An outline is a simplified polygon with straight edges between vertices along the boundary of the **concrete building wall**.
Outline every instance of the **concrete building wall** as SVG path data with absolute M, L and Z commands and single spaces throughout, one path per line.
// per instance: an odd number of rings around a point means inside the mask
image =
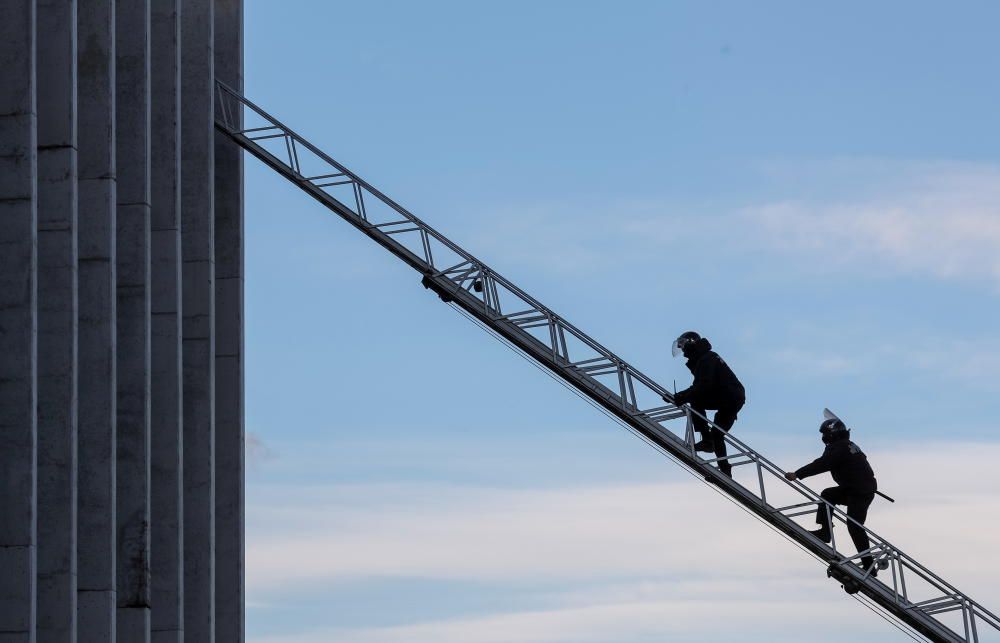
M 37 434 L 36 430 L 37 236 L 37 128 L 35 78 L 35 0 L 13 0 L 4 4 L 4 18 L 0 23 L 0 62 L 4 75 L 0 90 L 0 222 L 0 330 L 0 448 L 0 570 L 0 631 L 10 643 L 31 643 L 35 641 L 36 614 L 36 480 Z
M 153 0 L 151 6 L 152 45 L 151 52 L 152 114 L 152 284 L 152 416 L 151 433 L 152 465 L 151 494 L 152 526 L 151 563 L 152 578 L 151 599 L 152 609 L 151 638 L 154 643 L 181 643 L 183 639 L 183 525 L 182 447 L 183 409 L 181 315 L 180 122 L 180 0 Z
M 116 295 L 115 78 L 114 0 L 78 0 L 78 122 L 86 126 L 78 127 L 78 244 L 79 260 L 78 277 L 79 301 L 78 350 L 78 481 L 77 548 L 78 570 L 78 641 L 115 641 L 116 626 L 116 395 Z
M 76 643 L 77 541 L 77 262 L 77 49 L 76 0 L 38 0 L 37 7 L 36 65 L 38 172 L 37 250 L 38 254 L 37 434 L 38 438 L 37 539 L 37 640 L 41 643 Z
M 235 88 L 242 86 L 242 0 L 7 0 L 0 27 L 0 267 L 0 495 L 0 638 L 5 642 L 66 641 L 243 641 L 243 219 L 241 151 L 214 133 L 215 73 Z

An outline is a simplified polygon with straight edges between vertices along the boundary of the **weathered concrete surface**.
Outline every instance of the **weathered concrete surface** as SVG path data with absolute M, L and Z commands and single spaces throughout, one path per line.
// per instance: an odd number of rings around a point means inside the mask
M 244 506 L 244 346 L 243 163 L 242 150 L 222 134 L 215 132 L 215 290 L 216 302 L 215 333 L 216 449 L 215 453 L 216 537 L 215 567 L 216 639 L 219 643 L 241 643 L 244 639 Z M 215 0 L 215 77 L 230 86 L 243 91 L 243 0 Z
M 0 543 L 0 636 L 3 641 L 184 641 L 243 641 L 243 352 L 242 162 L 239 151 L 213 136 L 215 48 L 221 73 L 232 86 L 242 86 L 242 3 L 231 0 L 9 0 L 0 21 L 0 63 L 5 71 L 0 96 L 0 350 Z M 183 161 L 193 176 L 181 177 L 178 145 L 178 83 L 184 82 Z M 178 28 L 191 38 L 178 54 Z M 221 428 L 222 451 L 216 451 L 216 422 Z M 185 62 L 183 82 L 178 75 L 178 55 Z M 153 591 L 163 608 L 151 612 Z M 189 10 L 180 27 L 179 3 Z M 39 90 L 44 113 L 37 117 Z M 216 299 L 225 313 L 216 319 Z M 185 573 L 192 589 L 185 597 Z
M 4 16 L 0 23 L 0 66 L 4 73 L 0 91 L 0 222 L 0 331 L 0 448 L 0 570 L 0 631 L 10 643 L 33 643 L 36 621 L 36 429 L 36 353 L 37 203 L 36 199 L 37 161 L 35 67 L 35 0 L 13 0 L 4 3 Z
M 78 122 L 84 125 L 78 129 L 79 206 L 78 211 L 79 291 L 78 378 L 78 528 L 77 547 L 78 569 L 78 640 L 83 641 L 114 641 L 116 628 L 116 495 L 115 484 L 116 458 L 116 308 L 115 231 L 116 223 L 115 154 L 115 62 L 114 0 L 78 0 Z
M 215 556 L 214 443 L 215 360 L 214 329 L 214 213 L 213 36 L 213 9 L 211 0 L 182 0 L 181 18 L 182 30 L 182 157 L 183 350 L 184 422 L 183 439 L 184 479 L 184 639 L 189 643 L 214 642 L 215 612 L 214 587 Z
M 38 444 L 37 549 L 37 640 L 41 643 L 76 643 L 77 594 L 76 530 L 77 496 L 77 249 L 76 226 L 77 213 L 76 90 L 77 57 L 75 0 L 37 0 L 37 63 L 38 147 L 38 320 L 37 369 L 38 394 L 37 427 Z
M 152 459 L 151 503 L 152 513 L 152 610 L 151 625 L 153 642 L 183 642 L 183 548 L 182 421 L 183 417 L 181 319 L 180 122 L 180 0 L 153 0 L 151 7 L 152 45 L 151 56 L 152 110 L 151 152 L 152 156 L 152 421 L 151 427 Z
M 140 643 L 149 641 L 150 573 L 150 451 L 150 253 L 150 84 L 149 75 L 150 17 L 148 0 L 116 0 L 116 112 L 117 196 L 116 246 L 117 258 L 117 481 L 117 632 L 119 640 Z

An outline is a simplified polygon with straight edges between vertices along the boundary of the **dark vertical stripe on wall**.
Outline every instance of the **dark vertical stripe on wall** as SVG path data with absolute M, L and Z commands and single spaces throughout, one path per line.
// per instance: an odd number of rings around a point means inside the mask
M 78 595 L 78 641 L 114 641 L 116 629 L 116 409 L 116 307 L 115 66 L 114 0 L 78 0 L 78 205 L 79 297 L 78 347 L 78 509 L 77 521 Z
M 216 502 L 216 642 L 221 643 L 241 643 L 244 639 L 244 356 L 243 162 L 242 150 L 220 132 L 215 134 L 215 241 L 216 311 L 215 328 L 216 452 L 215 456 Z M 215 0 L 215 77 L 240 92 L 243 87 L 243 0 Z
M 39 0 L 36 11 L 36 65 L 38 170 L 37 249 L 38 253 L 37 434 L 38 441 L 37 522 L 37 642 L 42 643 L 75 643 L 77 610 L 77 339 L 78 310 L 77 285 L 77 31 L 76 0 Z
M 0 60 L 4 61 L 3 82 L 0 86 L 0 222 L 0 330 L 0 507 L 0 613 L 0 630 L 11 643 L 33 642 L 36 622 L 36 468 L 37 446 L 36 416 L 37 252 L 37 147 L 35 73 L 35 0 L 14 0 L 5 2 L 0 28 Z
M 117 560 L 117 634 L 119 642 L 142 643 L 150 641 L 150 487 L 149 435 L 150 417 L 150 19 L 148 0 L 116 0 L 116 100 L 117 202 L 116 240 L 117 266 Z
M 215 429 L 215 362 L 214 207 L 213 38 L 214 25 L 212 0 L 181 0 L 181 53 L 182 75 L 181 102 L 182 143 L 181 148 L 182 269 L 183 401 L 184 567 L 184 631 L 186 643 L 211 643 L 214 639 L 215 617 Z
M 180 0 L 152 0 L 151 10 L 152 32 L 152 247 L 152 418 L 151 423 L 152 461 L 152 639 L 154 643 L 183 643 L 183 556 L 182 435 L 183 420 L 181 323 L 180 112 Z

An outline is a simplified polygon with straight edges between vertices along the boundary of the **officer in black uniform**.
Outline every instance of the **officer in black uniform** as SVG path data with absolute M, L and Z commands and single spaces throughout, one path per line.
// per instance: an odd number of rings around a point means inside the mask
M 714 423 L 719 429 L 710 427 L 706 421 L 696 414 L 693 419 L 694 427 L 702 438 L 695 446 L 698 451 L 713 452 L 717 458 L 723 458 L 728 454 L 722 431 L 728 432 L 735 423 L 738 413 L 745 403 L 745 389 L 726 362 L 713 350 L 709 341 L 693 331 L 688 331 L 679 336 L 674 343 L 672 352 L 675 357 L 681 352 L 687 359 L 687 366 L 695 378 L 689 388 L 674 394 L 672 399 L 666 395 L 663 400 L 679 405 L 689 403 L 693 409 L 703 416 L 708 408 L 715 410 Z M 725 459 L 717 461 L 720 472 L 731 477 L 731 464 Z
M 848 531 L 858 551 L 862 552 L 870 547 L 869 536 L 860 525 L 865 523 L 869 507 L 873 500 L 877 489 L 877 481 L 866 456 L 857 445 L 850 440 L 850 431 L 841 419 L 828 410 L 824 410 L 825 419 L 819 428 L 826 448 L 819 458 L 793 472 L 785 473 L 787 480 L 801 479 L 829 471 L 838 486 L 824 489 L 820 496 L 832 505 L 845 505 L 847 515 L 859 524 L 848 522 Z M 811 533 L 823 542 L 831 543 L 831 527 L 825 504 L 817 510 L 816 521 L 821 527 Z M 863 570 L 871 569 L 872 576 L 876 573 L 871 555 L 861 557 Z

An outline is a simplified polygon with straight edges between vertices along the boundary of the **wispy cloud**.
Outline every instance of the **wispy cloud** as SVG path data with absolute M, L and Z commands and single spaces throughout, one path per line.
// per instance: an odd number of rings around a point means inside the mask
M 819 613 L 830 619 L 848 615 L 850 605 L 833 604 L 813 588 L 794 583 L 778 583 L 746 580 L 733 585 L 737 598 L 722 592 L 708 595 L 694 591 L 688 583 L 680 582 L 658 587 L 655 596 L 645 596 L 640 586 L 619 589 L 632 596 L 617 599 L 609 597 L 584 602 L 567 594 L 567 605 L 546 609 L 514 611 L 389 627 L 355 628 L 328 628 L 296 635 L 252 638 L 253 643 L 327 643 L 338 641 L 357 643 L 566 643 L 607 643 L 613 641 L 645 642 L 669 640 L 716 641 L 720 636 L 745 641 L 801 641 L 807 632 L 809 641 L 841 641 L 843 634 L 834 630 L 816 631 L 815 620 Z M 886 625 L 870 614 L 855 613 L 852 618 L 852 630 L 856 640 L 895 640 L 886 631 Z
M 630 199 L 619 202 L 512 204 L 483 217 L 481 227 L 472 234 L 476 245 L 508 265 L 525 265 L 562 274 L 589 273 L 625 264 L 662 260 L 664 251 L 683 252 L 695 241 L 710 244 L 713 253 L 731 253 L 739 260 L 748 253 L 757 258 L 791 256 L 806 260 L 801 265 L 815 270 L 909 274 L 945 279 L 985 280 L 1000 286 L 1000 167 L 986 163 L 880 161 L 862 159 L 800 164 L 769 164 L 766 170 L 769 192 L 775 196 L 740 205 L 703 207 L 662 199 Z
M 991 174 L 930 176 L 901 193 L 883 195 L 864 201 L 846 199 L 831 204 L 802 201 L 782 201 L 744 209 L 743 218 L 759 239 L 777 250 L 808 254 L 816 264 L 845 268 L 859 263 L 884 270 L 952 279 L 984 279 L 1000 283 L 1000 174 L 1000 170 Z
M 474 227 L 465 233 L 468 247 L 475 248 L 484 260 L 494 262 L 494 268 L 509 272 L 527 269 L 539 269 L 558 276 L 592 274 L 634 262 L 637 257 L 648 258 L 651 240 L 658 245 L 683 240 L 683 218 L 670 212 L 669 205 L 657 200 L 633 200 L 599 203 L 576 203 L 568 200 L 539 203 L 516 203 L 504 205 L 482 213 Z M 655 221 L 656 238 L 640 236 L 648 221 Z
M 684 632 L 683 640 L 695 640 L 713 608 L 724 604 L 726 615 L 745 615 L 748 629 L 766 633 L 775 615 L 795 613 L 803 626 L 829 609 L 826 602 L 836 594 L 814 562 L 698 483 L 676 482 L 663 484 L 616 484 L 517 490 L 436 485 L 335 485 L 310 488 L 258 487 L 251 492 L 247 551 L 249 592 L 261 600 L 280 603 L 282 594 L 304 591 L 314 593 L 328 583 L 346 584 L 367 578 L 427 578 L 503 586 L 512 583 L 563 586 L 535 609 L 389 627 L 380 626 L 335 632 L 324 629 L 297 637 L 261 638 L 258 643 L 332 641 L 391 643 L 398 641 L 639 641 Z M 878 453 L 879 476 L 897 492 L 898 505 L 878 504 L 872 512 L 872 526 L 988 605 L 997 601 L 995 579 L 1000 572 L 1000 561 L 986 555 L 1000 529 L 1000 472 L 995 468 L 969 468 L 969 462 L 988 462 L 1000 457 L 1000 444 L 914 445 L 903 453 Z M 791 455 L 789 463 L 809 457 Z
M 803 377 L 856 375 L 865 373 L 874 374 L 883 373 L 885 377 L 898 376 L 899 371 L 924 373 L 942 383 L 958 383 L 977 391 L 1000 391 L 1000 381 L 995 377 L 1000 371 L 1000 338 L 992 336 L 960 337 L 945 333 L 934 335 L 926 333 L 902 332 L 895 335 L 871 337 L 862 335 L 864 328 L 853 331 L 837 328 L 832 334 L 822 329 L 815 329 L 802 338 L 787 338 L 783 346 L 765 354 L 764 358 L 794 372 Z

